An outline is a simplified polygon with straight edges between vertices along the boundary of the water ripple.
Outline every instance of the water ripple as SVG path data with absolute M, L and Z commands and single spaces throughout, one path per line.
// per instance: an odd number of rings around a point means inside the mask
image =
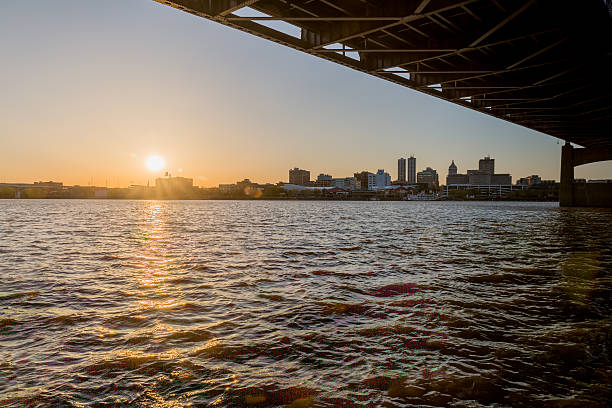
M 244 407 L 293 407 L 532 406 L 603 407 L 612 404 L 611 338 L 612 246 L 611 211 L 561 208 L 549 203 L 323 202 L 213 202 L 0 200 L 0 407 L 105 407 L 126 406 L 168 408 L 195 406 Z

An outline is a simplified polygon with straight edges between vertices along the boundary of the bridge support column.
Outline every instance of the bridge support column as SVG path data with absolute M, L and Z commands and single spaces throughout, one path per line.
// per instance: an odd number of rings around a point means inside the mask
M 574 177 L 574 149 L 570 143 L 566 142 L 562 148 L 561 161 L 560 188 L 559 191 L 559 200 L 561 206 L 574 206 L 574 191 L 573 187 Z
M 601 161 L 612 160 L 612 149 L 584 148 L 575 148 L 567 141 L 562 149 L 561 160 L 561 168 L 559 198 L 560 206 L 569 207 L 573 206 L 584 207 L 612 207 L 612 183 L 574 183 L 574 167 L 582 165 Z

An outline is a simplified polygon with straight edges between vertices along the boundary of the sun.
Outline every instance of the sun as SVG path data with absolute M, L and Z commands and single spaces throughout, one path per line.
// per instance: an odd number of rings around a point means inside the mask
M 154 172 L 158 172 L 164 169 L 165 167 L 165 163 L 164 159 L 160 156 L 150 156 L 146 161 L 146 165 L 148 169 Z

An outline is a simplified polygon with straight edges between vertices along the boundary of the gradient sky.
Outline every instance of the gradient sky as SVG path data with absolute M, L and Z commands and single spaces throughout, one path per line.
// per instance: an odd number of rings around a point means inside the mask
M 309 168 L 313 177 L 322 172 L 341 177 L 352 175 L 354 171 L 385 169 L 397 178 L 397 158 L 416 155 L 418 170 L 431 165 L 445 178 L 450 161 L 454 159 L 461 172 L 477 167 L 479 157 L 489 154 L 496 159 L 496 172 L 510 172 L 514 179 L 536 173 L 547 179 L 558 179 L 561 144 L 556 139 L 387 82 L 147 0 L 32 0 L 0 2 L 0 182 L 58 180 L 68 184 L 122 186 L 151 183 L 157 175 L 147 170 L 143 162 L 153 153 L 165 157 L 170 173 L 191 177 L 200 186 L 211 186 L 247 178 L 260 182 L 287 180 L 289 167 Z M 576 167 L 576 177 L 612 178 L 612 161 Z

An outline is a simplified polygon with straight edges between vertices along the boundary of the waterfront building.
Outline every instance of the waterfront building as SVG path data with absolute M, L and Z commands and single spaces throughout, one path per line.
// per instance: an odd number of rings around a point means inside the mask
M 447 177 L 446 181 L 446 185 L 469 184 L 468 174 L 460 174 L 450 175 L 450 173 Z
M 512 178 L 510 174 L 495 174 L 494 160 L 488 156 L 483 157 L 485 158 L 479 160 L 479 169 L 475 170 L 467 170 L 466 174 L 459 174 L 456 166 L 453 160 L 449 167 L 449 171 L 446 182 L 446 186 L 459 185 L 486 186 L 495 185 L 508 185 L 512 184 Z
M 360 186 L 360 190 L 374 190 L 376 185 L 376 181 L 375 174 L 365 171 L 361 171 L 363 172 L 354 173 L 354 177 L 356 178 L 357 182 Z
M 454 160 L 452 160 L 452 162 L 450 166 L 449 165 L 448 175 L 450 176 L 457 175 L 457 167 L 454 162 Z
M 402 182 L 406 182 L 406 160 L 405 158 L 401 158 L 399 159 L 398 160 L 398 174 L 397 181 L 401 183 Z
M 43 182 L 44 181 L 33 182 L 34 186 L 40 187 L 55 188 L 61 189 L 62 187 L 63 189 L 63 183 L 61 182 L 55 182 L 51 181 Z
M 327 174 L 318 174 L 317 179 L 314 184 L 317 187 L 327 187 L 331 186 L 332 180 L 332 176 Z
M 512 178 L 510 174 L 493 174 L 491 177 L 491 184 L 496 185 L 508 185 L 512 184 Z
M 429 167 L 422 171 L 417 173 L 417 184 L 426 184 L 430 188 L 437 188 L 439 185 L 439 181 L 437 171 Z
M 250 179 L 244 179 L 244 180 L 237 182 L 236 185 L 239 190 L 243 191 L 248 188 L 255 188 L 260 186 L 256 183 L 251 182 Z
M 453 160 L 448 170 L 448 174 L 446 180 L 446 185 L 469 184 L 468 174 L 458 174 L 458 169 L 456 165 Z
M 480 170 L 468 170 L 467 172 L 468 180 L 468 184 L 477 185 L 491 185 L 491 174 L 486 171 Z
M 335 178 L 331 179 L 330 186 L 332 187 L 339 188 L 345 190 L 356 190 L 357 188 L 357 178 L 355 177 L 347 177 L 345 178 Z
M 384 169 L 379 169 L 375 175 L 375 188 L 378 189 L 382 189 L 386 187 L 391 185 L 391 178 L 389 174 L 390 173 L 385 172 Z
M 105 199 L 109 197 L 109 189 L 105 187 L 94 187 L 94 198 Z
M 310 184 L 310 171 L 298 168 L 294 168 L 289 170 L 289 183 L 291 184 L 305 186 Z
M 155 185 L 157 189 L 167 193 L 172 192 L 182 192 L 189 191 L 193 189 L 193 179 L 189 178 L 179 177 L 168 177 L 166 178 L 157 178 L 155 181 Z
M 226 194 L 234 192 L 238 189 L 236 184 L 219 184 L 218 187 L 220 192 Z
M 289 184 L 299 185 L 304 186 L 308 185 L 310 182 L 310 171 L 297 168 L 289 169 Z
M 529 186 L 538 184 L 542 183 L 541 177 L 538 175 L 533 175 L 522 178 L 521 178 L 517 181 L 517 185 L 525 185 Z
M 493 175 L 494 173 L 494 159 L 491 159 L 490 156 L 485 156 L 484 158 L 479 160 L 479 170 L 487 174 Z
M 411 157 L 407 159 L 407 183 L 413 185 L 417 183 L 416 172 L 416 158 L 413 156 L 409 156 Z
M 493 185 L 482 185 L 461 184 L 447 185 L 443 187 L 443 197 L 447 197 L 457 191 L 466 191 L 474 195 L 467 198 L 502 198 L 508 196 L 512 191 L 523 190 L 527 189 L 528 187 L 524 185 L 515 185 L 509 184 L 499 185 L 501 184 Z

